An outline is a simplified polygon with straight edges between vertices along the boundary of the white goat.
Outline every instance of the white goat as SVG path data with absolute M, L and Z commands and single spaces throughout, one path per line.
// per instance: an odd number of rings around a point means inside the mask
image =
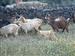
M 23 29 L 26 34 L 29 32 L 27 31 L 30 31 L 34 29 L 34 28 L 30 22 L 26 23 L 24 23 L 20 21 L 18 21 L 18 25 L 19 25 L 21 29 Z
M 34 18 L 31 23 L 32 23 L 32 24 L 37 31 L 41 28 L 41 27 L 43 20 L 38 18 Z
M 25 23 L 33 21 L 41 21 L 42 23 L 42 19 L 37 18 L 29 19 L 24 18 L 26 17 L 21 16 L 20 17 L 17 21 L 21 21 L 21 22 Z
M 37 34 L 41 34 L 40 35 L 45 37 L 50 40 L 57 40 L 56 35 L 55 37 L 55 32 L 52 31 L 54 30 L 41 30 L 37 32 L 39 33 Z
M 17 21 L 22 21 L 20 22 L 26 23 L 32 21 L 32 19 L 26 19 L 25 17 L 21 16 L 20 17 Z
M 4 26 L 1 28 L 0 29 L 1 34 L 5 35 L 5 37 L 8 37 L 8 34 L 14 34 L 15 36 L 18 35 L 19 26 L 15 24 L 11 24 Z
M 26 23 L 21 22 L 23 21 L 18 21 L 18 26 L 19 24 L 21 28 L 27 33 L 29 31 L 33 30 L 33 29 L 37 31 L 39 30 L 41 25 L 42 25 L 42 20 L 40 19 L 32 19 L 32 20 Z

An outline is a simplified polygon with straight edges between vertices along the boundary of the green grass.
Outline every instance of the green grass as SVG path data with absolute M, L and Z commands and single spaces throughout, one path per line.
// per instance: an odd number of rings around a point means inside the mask
M 56 34 L 56 35 L 58 39 L 58 41 L 51 41 L 46 39 L 41 36 L 40 36 L 37 34 L 32 33 L 28 35 L 24 34 L 16 37 L 12 37 L 12 36 L 8 38 L 1 38 L 0 41 L 0 56 L 75 56 L 75 24 L 71 25 L 70 25 L 69 29 L 69 33 L 66 32 L 62 33 L 61 32 L 57 33 Z M 48 25 L 43 25 L 42 28 L 42 30 L 48 30 L 52 28 Z

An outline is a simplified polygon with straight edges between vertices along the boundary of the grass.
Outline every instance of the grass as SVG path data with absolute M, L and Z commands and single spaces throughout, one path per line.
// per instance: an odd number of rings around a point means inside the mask
M 24 34 L 16 37 L 12 37 L 12 36 L 8 38 L 1 38 L 0 41 L 0 56 L 75 56 L 75 24 L 71 25 L 70 25 L 69 29 L 69 33 L 66 32 L 62 33 L 61 32 L 57 33 L 56 34 L 56 35 L 58 39 L 58 41 L 50 41 L 46 39 L 45 39 L 37 34 L 32 33 L 28 35 Z M 42 30 L 48 30 L 52 28 L 48 25 L 43 25 L 42 28 Z

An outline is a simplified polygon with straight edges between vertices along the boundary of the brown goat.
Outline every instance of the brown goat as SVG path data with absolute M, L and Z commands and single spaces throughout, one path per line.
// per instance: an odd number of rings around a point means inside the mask
M 53 17 L 49 16 L 48 16 L 48 21 L 49 25 L 52 25 L 50 26 L 54 29 L 53 30 L 58 32 L 60 28 L 61 30 L 62 28 L 62 31 L 63 33 L 65 29 L 68 33 L 68 27 L 70 18 L 67 19 L 67 20 L 63 17 L 61 16 L 55 19 Z

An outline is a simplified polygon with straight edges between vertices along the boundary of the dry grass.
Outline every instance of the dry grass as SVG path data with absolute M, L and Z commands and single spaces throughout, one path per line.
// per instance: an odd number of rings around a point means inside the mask
M 46 39 L 45 39 L 37 34 L 31 33 L 28 34 L 30 35 L 22 34 L 16 37 L 12 37 L 12 36 L 8 38 L 3 38 L 3 36 L 0 40 L 0 56 L 75 56 L 75 24 L 71 25 L 70 24 L 69 30 L 70 30 L 68 34 L 67 32 L 61 33 L 62 32 L 56 33 L 56 35 L 58 39 L 58 41 L 50 41 Z M 43 25 L 42 27 L 42 31 L 43 30 L 49 29 L 48 30 L 52 28 L 47 25 Z

